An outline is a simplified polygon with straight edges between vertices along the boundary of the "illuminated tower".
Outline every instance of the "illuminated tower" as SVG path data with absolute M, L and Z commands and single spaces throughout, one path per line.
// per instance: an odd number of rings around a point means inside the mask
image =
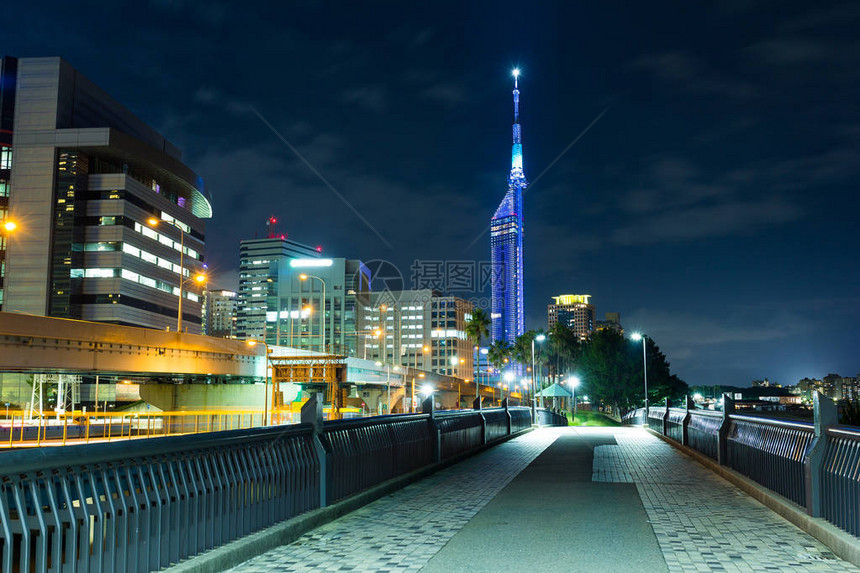
M 523 169 L 521 127 L 519 123 L 519 110 L 518 69 L 513 69 L 514 83 L 513 98 L 514 108 L 512 162 L 507 191 L 491 221 L 492 301 L 492 340 L 504 340 L 511 343 L 524 332 L 523 277 L 523 191 L 527 185 Z

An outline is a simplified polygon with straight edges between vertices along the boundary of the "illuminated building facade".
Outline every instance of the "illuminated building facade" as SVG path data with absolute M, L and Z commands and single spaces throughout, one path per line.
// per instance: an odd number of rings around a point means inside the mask
M 204 308 L 204 335 L 223 338 L 236 338 L 237 309 L 238 303 L 237 292 L 225 290 L 207 290 Z
M 2 310 L 160 329 L 175 329 L 181 293 L 183 330 L 201 333 L 202 285 L 190 279 L 203 270 L 205 220 L 212 216 L 211 203 L 200 178 L 182 162 L 181 151 L 61 58 L 6 58 L 2 58 L 2 97 L 0 107 L 0 197 L 18 228 L 5 236 L 5 257 L 2 263 Z
M 386 363 L 418 368 L 424 371 L 467 379 L 473 379 L 473 351 L 471 343 L 466 335 L 465 328 L 474 306 L 463 298 L 445 295 L 431 288 L 405 291 L 389 291 L 368 293 L 368 304 L 363 309 L 360 323 L 366 346 L 366 358 Z
M 552 296 L 555 303 L 548 305 L 548 327 L 550 328 L 559 323 L 563 324 L 577 334 L 581 340 L 585 340 L 595 329 L 595 307 L 589 302 L 591 295 L 569 295 Z
M 281 236 L 271 236 L 264 239 L 242 240 L 240 244 L 239 284 L 237 303 L 237 314 L 236 337 L 245 340 L 263 340 L 266 335 L 266 314 L 268 310 L 267 301 L 272 275 L 277 273 L 277 267 L 281 261 L 303 258 L 319 258 L 319 252 L 314 248 Z
M 12 154 L 12 133 L 14 116 L 15 88 L 17 77 L 17 59 L 3 56 L 0 60 L 0 310 L 3 310 L 4 289 L 3 284 L 5 273 L 6 251 L 6 235 L 3 225 L 6 219 L 8 211 Z
M 338 258 L 309 257 L 282 259 L 271 265 L 265 302 L 265 339 L 267 343 L 276 345 L 356 357 L 361 357 L 363 353 L 358 326 L 360 308 L 366 304 L 366 296 L 370 283 L 370 272 L 361 260 Z
M 504 340 L 512 344 L 524 332 L 523 269 L 523 191 L 527 186 L 523 165 L 521 127 L 519 123 L 519 99 L 518 80 L 519 70 L 514 70 L 514 85 L 513 96 L 514 110 L 512 158 L 512 165 L 508 180 L 508 190 L 490 222 L 491 239 L 492 291 L 492 306 L 491 310 L 492 326 L 491 336 L 493 340 Z

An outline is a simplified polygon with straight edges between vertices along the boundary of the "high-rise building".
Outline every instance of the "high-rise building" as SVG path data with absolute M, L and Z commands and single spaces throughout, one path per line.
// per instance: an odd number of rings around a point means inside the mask
M 203 269 L 204 220 L 212 216 L 211 203 L 200 178 L 184 164 L 179 150 L 61 58 L 3 58 L 1 99 L 0 106 L 0 195 L 8 195 L 8 215 L 19 227 L 7 234 L 2 310 L 156 328 L 175 328 L 181 293 L 183 329 L 196 333 L 201 331 L 201 286 L 191 279 Z
M 360 356 L 362 351 L 358 324 L 360 307 L 365 304 L 365 293 L 369 290 L 370 272 L 361 261 L 341 258 L 284 258 L 272 263 L 265 297 L 265 339 L 267 343 L 350 356 Z
M 204 334 L 215 337 L 226 338 L 236 338 L 236 331 L 238 300 L 237 293 L 229 290 L 208 290 L 205 295 L 204 316 Z
M 473 379 L 473 348 L 465 332 L 465 326 L 473 310 L 473 305 L 467 300 L 429 289 L 404 291 L 388 291 L 368 293 L 368 304 L 362 308 L 360 324 L 365 346 L 367 359 L 416 368 L 430 372 L 467 379 Z
M 312 247 L 289 239 L 284 236 L 272 236 L 262 239 L 244 240 L 240 242 L 239 286 L 237 302 L 237 313 L 236 336 L 240 339 L 262 340 L 266 332 L 266 324 L 267 300 L 272 274 L 277 272 L 278 265 L 283 261 L 302 258 L 318 258 L 321 254 Z
M 12 133 L 14 118 L 15 88 L 17 77 L 17 59 L 3 56 L 0 60 L 0 310 L 3 310 L 4 292 L 4 283 L 6 255 L 6 237 L 7 233 L 4 227 L 8 211 L 12 154 Z
M 491 336 L 493 340 L 504 340 L 512 344 L 524 331 L 523 268 L 523 191 L 527 185 L 523 167 L 521 127 L 519 123 L 519 99 L 518 80 L 519 70 L 514 70 L 514 84 L 513 97 L 514 109 L 512 159 L 511 171 L 508 177 L 508 190 L 490 222 L 491 239 L 492 291 L 492 307 L 491 311 L 492 327 Z
M 585 340 L 595 328 L 595 306 L 589 302 L 591 295 L 566 294 L 553 297 L 554 303 L 548 305 L 548 327 L 552 328 L 557 322 L 563 324 L 577 334 L 581 340 Z

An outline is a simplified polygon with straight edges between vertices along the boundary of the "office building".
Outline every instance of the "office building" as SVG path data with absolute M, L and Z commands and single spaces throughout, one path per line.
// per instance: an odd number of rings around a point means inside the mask
M 465 332 L 466 323 L 470 317 L 473 307 L 469 301 L 455 296 L 445 296 L 441 292 L 429 289 L 405 291 L 387 291 L 368 294 L 368 304 L 363 307 L 360 322 L 362 337 L 366 345 L 366 358 L 380 362 L 411 367 L 430 372 L 466 379 L 473 379 L 473 348 Z
M 204 308 L 204 334 L 215 337 L 226 338 L 237 338 L 236 331 L 238 300 L 238 293 L 228 290 L 207 290 Z
M 6 239 L 7 233 L 5 226 L 8 211 L 12 154 L 12 133 L 14 117 L 15 88 L 17 77 L 17 59 L 3 56 L 0 60 L 0 310 L 3 310 L 6 251 Z
M 595 321 L 595 331 L 604 330 L 608 329 L 613 330 L 623 335 L 624 331 L 620 321 L 620 313 L 616 312 L 606 312 L 604 320 Z
M 193 279 L 204 270 L 204 220 L 213 216 L 210 201 L 200 178 L 182 162 L 181 151 L 61 58 L 6 58 L 2 60 L 0 195 L 9 195 L 3 203 L 18 229 L 6 233 L 2 310 L 162 329 L 176 329 L 178 311 L 181 306 L 183 331 L 201 333 L 202 285 Z
M 266 292 L 265 337 L 267 343 L 348 356 L 362 356 L 363 350 L 358 332 L 358 315 L 370 283 L 370 272 L 361 261 L 341 258 L 321 258 L 317 256 L 305 258 L 284 258 L 272 263 Z
M 583 295 L 569 294 L 552 297 L 555 303 L 548 305 L 548 327 L 550 328 L 559 323 L 566 326 L 579 336 L 580 340 L 585 340 L 595 329 L 595 306 L 589 302 L 591 295 Z
M 262 340 L 266 333 L 266 324 L 267 300 L 272 274 L 277 272 L 278 265 L 283 261 L 301 258 L 319 258 L 319 252 L 314 248 L 289 239 L 285 236 L 275 236 L 271 230 L 268 237 L 264 239 L 243 240 L 240 243 L 239 287 L 237 301 L 237 315 L 236 334 L 237 338 L 245 340 L 249 339 Z M 274 218 L 270 218 L 268 224 L 270 228 Z
M 521 128 L 519 121 L 519 109 L 518 70 L 514 70 L 514 84 L 513 97 L 514 109 L 512 159 L 512 164 L 508 179 L 508 190 L 490 222 L 491 260 L 492 271 L 491 282 L 492 297 L 491 304 L 491 317 L 492 321 L 491 336 L 492 340 L 504 340 L 511 344 L 524 332 L 523 271 L 523 190 L 528 186 L 523 169 L 523 162 Z

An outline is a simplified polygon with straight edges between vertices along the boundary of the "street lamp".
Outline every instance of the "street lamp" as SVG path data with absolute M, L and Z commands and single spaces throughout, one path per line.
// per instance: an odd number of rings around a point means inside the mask
M 535 424 L 537 420 L 536 415 L 536 406 L 535 401 L 536 395 L 535 374 L 536 370 L 535 365 L 535 341 L 542 342 L 547 338 L 544 334 L 539 334 L 532 338 L 531 345 L 532 369 L 531 383 L 532 387 L 532 419 Z M 541 397 L 541 407 L 543 400 L 541 395 Z
M 568 379 L 568 383 L 572 390 L 572 414 L 575 423 L 576 409 L 576 389 L 580 382 L 580 378 L 576 376 L 572 376 Z
M 255 347 L 258 343 L 264 345 L 265 353 L 265 365 L 264 388 L 264 403 L 263 426 L 268 426 L 268 374 L 269 370 L 268 361 L 269 349 L 268 345 L 265 341 L 249 340 L 246 342 L 251 347 Z
M 318 276 L 301 273 L 299 276 L 301 281 L 304 281 L 310 278 L 315 279 L 320 281 L 322 286 L 321 315 L 320 319 L 321 323 L 322 351 L 324 354 L 326 351 L 325 323 L 326 297 L 326 284 L 324 280 Z
M 515 374 L 511 371 L 509 371 L 504 374 L 504 378 L 505 382 L 507 382 L 506 388 L 510 388 L 511 384 L 515 379 Z
M 647 372 L 646 336 L 639 333 L 633 333 L 630 338 L 635 341 L 642 340 L 643 356 L 643 371 L 645 395 L 645 419 L 648 420 L 649 406 L 648 395 Z
M 6 220 L 3 224 L 3 226 L 4 230 L 8 233 L 14 232 L 17 228 L 18 227 L 17 223 L 11 220 Z
M 196 282 L 201 285 L 206 279 L 205 275 L 199 274 L 190 279 L 185 279 L 184 272 L 184 256 L 185 252 L 184 245 L 185 230 L 174 221 L 168 220 L 163 220 L 180 231 L 180 260 L 179 264 L 180 268 L 179 275 L 180 275 L 179 286 L 177 326 L 177 332 L 182 333 L 182 317 L 183 295 L 183 287 L 186 282 Z M 150 226 L 157 227 L 161 221 L 151 216 L 147 221 Z

